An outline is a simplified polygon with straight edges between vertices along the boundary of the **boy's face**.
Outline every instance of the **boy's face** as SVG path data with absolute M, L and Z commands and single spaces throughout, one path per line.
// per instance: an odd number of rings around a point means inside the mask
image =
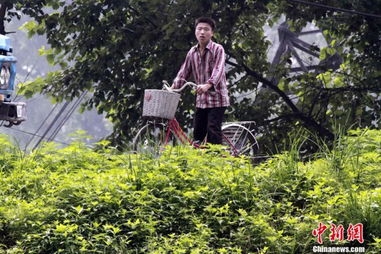
M 207 23 L 198 23 L 195 30 L 195 35 L 197 39 L 200 44 L 205 44 L 209 42 L 213 35 L 213 31 L 211 26 Z

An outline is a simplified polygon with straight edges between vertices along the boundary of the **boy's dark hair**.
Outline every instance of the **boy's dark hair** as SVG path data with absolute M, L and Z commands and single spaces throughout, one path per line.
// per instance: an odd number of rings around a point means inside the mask
M 195 23 L 195 27 L 200 23 L 206 23 L 210 25 L 212 29 L 212 31 L 214 31 L 216 26 L 216 22 L 211 18 L 207 17 L 200 17 L 196 19 Z

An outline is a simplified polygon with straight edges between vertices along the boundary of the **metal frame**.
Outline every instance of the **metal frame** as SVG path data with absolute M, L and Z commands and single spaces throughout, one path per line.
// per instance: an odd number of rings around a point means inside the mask
M 299 65 L 299 67 L 291 68 L 291 73 L 299 72 L 303 71 L 304 72 L 314 71 L 318 73 L 327 68 L 332 69 L 338 69 L 340 65 L 343 61 L 341 57 L 337 54 L 333 55 L 322 61 L 320 61 L 318 65 L 313 65 L 309 66 L 304 63 L 301 58 L 296 49 L 298 49 L 315 58 L 319 58 L 320 54 L 320 48 L 315 45 L 310 44 L 306 42 L 299 38 L 300 36 L 318 33 L 322 33 L 322 30 L 314 30 L 297 33 L 290 31 L 287 22 L 283 22 L 278 28 L 279 42 L 280 43 L 272 62 L 270 72 L 274 74 L 271 81 L 275 84 L 279 83 L 275 74 L 274 75 L 275 70 L 276 66 L 280 63 L 282 56 L 289 54 L 294 57 Z

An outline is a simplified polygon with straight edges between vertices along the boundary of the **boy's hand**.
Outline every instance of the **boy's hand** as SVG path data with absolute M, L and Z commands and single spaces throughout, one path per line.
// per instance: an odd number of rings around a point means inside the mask
M 198 94 L 199 93 L 202 94 L 207 92 L 212 86 L 212 84 L 208 84 L 210 83 L 207 84 L 199 85 L 196 90 Z

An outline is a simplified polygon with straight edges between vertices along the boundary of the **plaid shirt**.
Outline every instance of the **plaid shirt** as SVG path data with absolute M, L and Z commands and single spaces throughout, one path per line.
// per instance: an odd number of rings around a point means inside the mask
M 180 88 L 192 73 L 195 82 L 199 85 L 208 83 L 214 85 L 205 93 L 201 94 L 197 94 L 196 101 L 196 108 L 204 108 L 225 107 L 230 106 L 225 73 L 225 53 L 222 45 L 216 43 L 211 40 L 206 47 L 204 55 L 201 56 L 198 45 L 191 48 L 188 53 L 185 60 L 178 73 L 174 83 L 174 88 Z

